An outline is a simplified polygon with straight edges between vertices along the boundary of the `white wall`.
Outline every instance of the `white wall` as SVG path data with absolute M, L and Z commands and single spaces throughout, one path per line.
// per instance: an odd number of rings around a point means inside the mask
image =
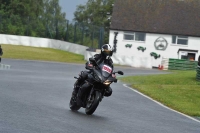
M 172 36 L 170 35 L 151 34 L 147 33 L 146 36 L 146 42 L 128 41 L 123 40 L 123 33 L 125 32 L 120 31 L 116 31 L 118 32 L 117 41 L 118 39 L 117 48 L 117 53 L 114 54 L 112 58 L 114 63 L 116 64 L 132 66 L 133 67 L 152 68 L 152 66 L 157 67 L 161 64 L 162 57 L 167 58 L 179 58 L 177 53 L 179 48 L 184 49 L 200 50 L 200 38 L 194 37 L 189 37 L 189 41 L 187 46 L 179 45 L 179 46 L 171 44 L 172 40 Z M 85 56 L 85 60 L 89 60 L 87 59 L 97 53 L 86 51 L 88 47 L 80 45 L 62 41 L 58 40 L 44 38 L 28 37 L 24 36 L 8 35 L 0 34 L 0 44 L 4 44 L 21 45 L 27 46 L 42 47 L 59 49 L 70 52 L 83 55 Z M 165 51 L 156 50 L 154 46 L 154 44 L 155 40 L 160 37 L 164 37 L 167 41 L 169 45 Z M 111 30 L 110 32 L 110 36 L 109 45 L 113 45 L 114 36 L 114 32 L 117 32 Z M 150 52 L 155 52 L 161 55 L 161 57 L 157 59 L 157 60 L 150 56 Z M 138 51 L 137 47 L 140 46 L 146 47 L 146 50 L 144 52 Z M 132 48 L 126 48 L 125 45 L 128 44 L 132 44 Z M 196 55 L 196 60 L 198 60 L 198 57 L 200 52 L 199 51 Z
M 127 41 L 123 39 L 124 33 L 123 31 L 115 31 L 111 30 L 110 33 L 109 44 L 113 46 L 114 34 L 114 32 L 118 32 L 117 39 L 118 40 L 117 45 L 117 54 L 121 56 L 125 56 L 128 58 L 132 57 L 132 59 L 139 58 L 145 58 L 149 60 L 147 61 L 152 63 L 150 64 L 155 67 L 158 67 L 161 63 L 162 58 L 174 58 L 178 59 L 179 58 L 178 53 L 177 53 L 179 49 L 185 49 L 200 50 L 200 38 L 194 37 L 188 37 L 188 45 L 184 46 L 185 45 L 176 45 L 172 44 L 172 36 L 170 35 L 159 34 L 155 34 L 147 33 L 146 36 L 146 40 L 145 42 L 131 41 Z M 168 43 L 168 45 L 165 51 L 155 49 L 154 42 L 160 37 L 162 37 L 166 39 Z M 154 52 L 161 55 L 161 57 L 157 59 L 154 59 L 154 57 L 151 57 L 149 53 Z M 139 46 L 146 47 L 146 49 L 144 52 L 138 51 L 137 47 Z M 132 47 L 130 48 L 126 48 L 125 45 L 127 44 L 132 44 Z M 200 52 L 199 51 L 197 52 L 195 60 L 198 60 L 198 57 Z M 138 62 L 142 62 L 139 60 L 135 61 Z
M 140 57 L 132 56 L 128 56 L 113 54 L 113 56 L 111 57 L 113 61 L 114 64 L 126 65 L 128 66 L 142 68 L 147 68 L 151 69 L 152 68 L 151 59 L 150 57 Z M 85 60 L 87 60 L 88 61 L 90 57 L 94 56 L 96 54 L 100 52 L 94 52 L 86 51 L 85 56 Z
M 72 43 L 62 41 L 58 40 L 44 38 L 40 38 L 32 37 L 22 36 L 10 35 L 0 34 L 0 44 L 7 44 L 18 45 L 29 46 L 38 47 L 51 48 L 58 49 L 62 50 L 67 51 L 78 54 L 85 55 L 85 52 L 88 47 Z
M 85 60 L 87 60 L 95 54 L 100 53 L 98 52 L 94 52 L 86 51 L 87 47 L 80 45 L 62 41 L 58 40 L 44 38 L 40 38 L 23 36 L 10 35 L 0 34 L 0 44 L 4 44 L 21 45 L 25 46 L 42 47 L 49 48 L 60 49 L 66 51 L 72 52 L 73 53 L 80 54 L 85 56 Z M 127 57 L 123 55 L 118 54 L 114 54 L 112 58 L 114 63 L 117 64 L 126 65 L 136 67 L 151 68 L 151 66 L 150 57 L 137 57 L 131 56 Z

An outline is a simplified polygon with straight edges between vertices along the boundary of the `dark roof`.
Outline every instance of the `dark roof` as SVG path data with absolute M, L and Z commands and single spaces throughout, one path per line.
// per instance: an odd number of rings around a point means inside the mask
M 110 29 L 115 30 L 132 31 L 147 32 L 151 33 L 172 34 L 179 35 L 196 36 L 200 36 L 200 0 L 115 0 L 111 22 L 111 26 Z
M 179 49 L 177 53 L 179 53 L 181 51 L 191 52 L 195 52 L 198 53 L 198 50 L 185 49 Z

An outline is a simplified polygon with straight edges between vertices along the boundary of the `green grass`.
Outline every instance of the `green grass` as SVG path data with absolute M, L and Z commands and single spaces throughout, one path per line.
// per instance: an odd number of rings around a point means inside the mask
M 158 101 L 171 108 L 181 112 L 185 114 L 187 114 L 191 116 L 200 116 L 200 82 L 196 81 L 196 71 L 172 71 L 173 72 L 172 74 L 156 75 L 140 76 L 126 77 L 120 78 L 120 80 L 127 83 L 131 85 L 131 87 L 145 94 Z
M 17 45 L 1 45 L 4 53 L 2 57 L 3 58 L 20 59 L 33 60 L 50 61 L 62 62 L 75 63 L 84 63 L 87 61 L 84 61 L 84 56 L 82 55 L 72 53 L 60 50 L 48 48 L 44 48 L 32 47 Z

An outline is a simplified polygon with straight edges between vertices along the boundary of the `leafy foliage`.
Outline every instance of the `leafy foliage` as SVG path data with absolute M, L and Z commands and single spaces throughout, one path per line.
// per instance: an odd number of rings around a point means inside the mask
M 87 4 L 85 5 L 79 5 L 76 10 L 74 14 L 75 18 L 74 19 L 75 21 L 84 23 L 94 25 L 100 26 L 104 27 L 105 31 L 105 35 L 104 36 L 105 40 L 104 43 L 108 43 L 109 30 L 110 24 L 110 18 L 112 13 L 113 5 L 113 4 L 115 0 L 88 0 Z
M 92 23 L 82 23 L 85 21 L 79 21 L 75 23 L 70 23 L 66 18 L 66 14 L 61 12 L 61 8 L 59 4 L 59 0 L 0 0 L 1 5 L 0 6 L 0 34 L 7 34 L 27 36 L 39 37 L 56 39 L 80 44 L 95 48 L 99 47 L 102 43 L 103 38 L 100 38 L 101 30 L 100 32 L 101 27 L 94 26 Z M 97 22 L 93 24 L 98 24 Z
M 66 28 L 67 22 L 66 17 L 65 19 L 66 14 L 61 12 L 61 8 L 59 5 L 59 0 L 11 0 L 13 1 L 7 0 L 0 0 L 1 5 L 0 8 L 0 33 L 6 34 L 25 35 L 29 36 L 46 37 L 50 37 L 56 39 L 64 38 L 63 37 L 66 32 Z

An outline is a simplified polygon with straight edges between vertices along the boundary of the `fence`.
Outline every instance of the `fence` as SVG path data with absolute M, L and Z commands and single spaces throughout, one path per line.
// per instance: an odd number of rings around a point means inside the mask
M 82 23 L 71 22 L 67 20 L 60 21 L 58 20 L 48 21 L 44 18 L 39 18 L 35 20 L 35 19 L 29 17 L 25 17 L 21 18 L 21 17 L 16 15 L 14 16 L 10 15 L 12 16 L 1 15 L 0 13 L 0 34 L 18 35 L 22 36 L 26 36 L 37 37 L 54 39 L 83 45 L 91 48 L 92 49 L 100 48 L 104 43 L 104 28 L 100 26 L 90 25 Z
M 166 58 L 162 58 L 161 65 L 159 65 L 159 69 L 164 70 L 196 70 L 198 62 L 196 61 L 185 60 L 179 59 L 175 59 L 169 58 L 171 59 Z
M 170 70 L 196 70 L 198 62 L 196 61 L 185 60 L 179 59 L 169 59 L 169 63 L 168 68 Z
M 196 78 L 199 82 L 200 80 L 200 66 L 198 66 L 196 72 L 197 70 Z

